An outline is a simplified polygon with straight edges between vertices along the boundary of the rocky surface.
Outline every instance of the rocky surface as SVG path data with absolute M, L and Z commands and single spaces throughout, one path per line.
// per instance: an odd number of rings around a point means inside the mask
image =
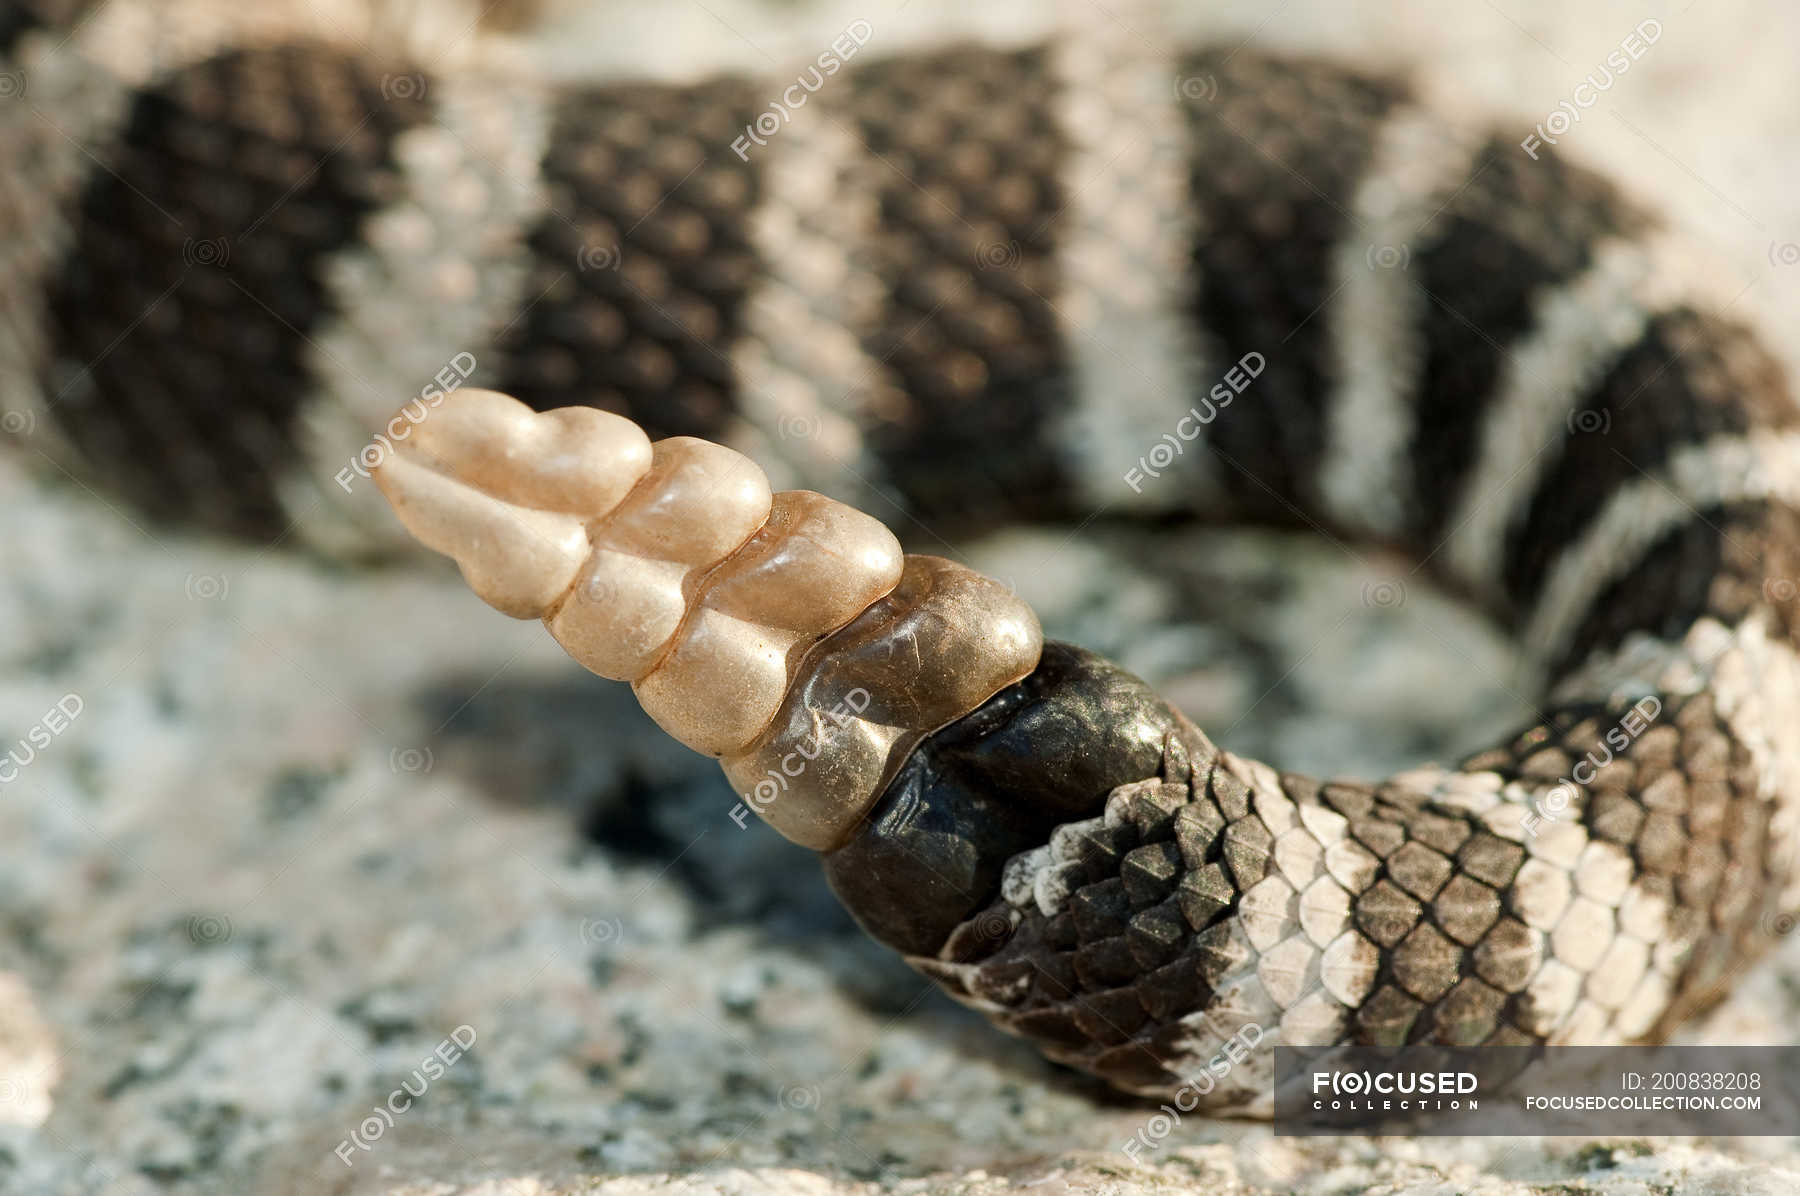
M 579 673 L 537 627 L 493 616 L 444 569 L 363 571 L 146 528 L 45 463 L 27 438 L 0 469 L 9 536 L 0 596 L 0 752 L 42 725 L 49 740 L 0 794 L 0 1191 L 24 1193 L 382 1193 L 395 1196 L 699 1193 L 1385 1193 L 1779 1194 L 1800 1190 L 1800 1145 L 1787 1138 L 1704 1141 L 1277 1139 L 1264 1127 L 1189 1120 L 1132 1159 L 1119 1150 L 1155 1110 L 1116 1099 L 995 1033 L 864 939 L 837 907 L 805 852 L 728 816 L 733 799 L 716 770 L 659 735 L 619 688 Z M 1391 562 L 1293 538 L 1193 532 L 1156 549 L 1102 524 L 1071 540 L 1062 532 L 1015 534 L 968 550 L 1038 605 L 1052 632 L 1109 653 L 1153 678 L 1224 744 L 1298 768 L 1366 775 L 1467 748 L 1522 716 L 1502 647 Z M 1688 220 L 1718 230 L 1746 270 L 1800 230 L 1800 193 L 1779 187 L 1800 131 L 1760 90 L 1755 61 L 1793 43 L 1793 16 L 1660 11 L 1668 38 L 1592 130 L 1596 157 L 1638 158 Z M 1397 5 L 1225 5 L 1222 22 L 1280 40 L 1370 45 L 1408 35 L 1477 98 L 1547 108 L 1646 11 L 1609 3 L 1570 13 L 1522 2 L 1471 6 L 1441 28 L 1415 27 Z M 1800 1021 L 1800 945 L 1790 941 L 1688 1035 L 1703 1041 L 1784 1041 Z M 1800 280 L 1764 267 L 1746 303 L 1800 315 Z M 1152 582 L 1135 563 L 1153 558 L 1171 581 Z

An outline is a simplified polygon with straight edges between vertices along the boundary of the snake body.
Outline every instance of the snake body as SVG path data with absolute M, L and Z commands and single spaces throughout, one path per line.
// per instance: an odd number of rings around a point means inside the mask
M 970 44 L 882 59 L 857 33 L 793 78 L 549 84 L 494 68 L 441 73 L 352 44 L 198 23 L 159 60 L 131 37 L 133 5 L 10 4 L 0 29 L 3 182 L 0 362 L 11 426 L 156 516 L 358 555 L 396 542 L 367 478 L 409 431 L 392 408 L 474 382 L 544 410 L 587 404 L 629 417 L 649 435 L 718 441 L 757 459 L 776 484 L 826 489 L 896 522 L 948 529 L 1123 511 L 1313 525 L 1405 551 L 1508 627 L 1543 678 L 1540 722 L 1452 768 L 1325 784 L 1222 751 L 1134 676 L 1064 643 L 903 736 L 847 828 L 816 839 L 832 884 L 865 929 L 996 1023 L 1128 1091 L 1160 1097 L 1187 1087 L 1247 1024 L 1284 1043 L 1596 1043 L 1658 1037 L 1724 990 L 1799 905 L 1793 856 L 1800 805 L 1800 451 L 1794 403 L 1776 360 L 1688 270 L 1656 216 L 1590 170 L 1479 122 L 1448 122 L 1414 79 L 1249 47 L 1172 48 L 1119 34 L 1005 49 Z M 1206 1087 L 1202 1108 L 1267 1113 L 1266 1051 Z M 804 669 L 825 668 L 846 630 L 808 630 Z

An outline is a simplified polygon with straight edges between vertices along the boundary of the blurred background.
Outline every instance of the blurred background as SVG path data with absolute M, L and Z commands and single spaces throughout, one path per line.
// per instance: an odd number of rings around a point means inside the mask
M 31 451 L 28 433 L 0 457 L 0 751 L 15 756 L 0 797 L 0 1191 L 25 1193 L 1076 1192 L 1788 1192 L 1800 1190 L 1800 1150 L 1791 1139 L 1662 1142 L 1280 1140 L 1260 1127 L 1189 1121 L 1132 1164 L 1117 1149 L 1147 1115 L 1003 1038 L 860 936 L 806 854 L 754 822 L 740 828 L 718 770 L 661 735 L 620 687 L 582 673 L 538 627 L 494 616 L 438 562 L 371 570 L 154 527 Z M 1800 10 L 1771 1 L 1249 0 L 1203 4 L 685 1 L 635 4 L 558 0 L 492 13 L 509 53 L 558 78 L 779 71 L 864 19 L 882 56 L 963 37 L 1017 43 L 1119 20 L 1149 36 L 1323 50 L 1365 65 L 1414 65 L 1469 112 L 1510 114 L 1521 138 L 1638 24 L 1660 21 L 1660 40 L 1567 138 L 1567 150 L 1648 194 L 1720 259 L 1721 277 L 1792 363 L 1800 343 L 1800 93 L 1793 76 Z M 1055 634 L 1107 653 L 1155 681 L 1222 745 L 1298 769 L 1368 775 L 1471 748 L 1524 716 L 1503 643 L 1417 581 L 1393 604 L 1363 598 L 1406 573 L 1395 563 L 1277 534 L 1160 529 L 1153 577 L 1142 530 L 1044 528 L 959 545 L 967 561 L 1016 585 Z M 1800 952 L 1762 965 L 1691 1037 L 1780 1042 L 1800 1015 Z M 432 54 L 443 5 L 330 2 L 294 15 L 273 5 L 220 19 L 368 23 L 420 55 Z M 375 1113 L 431 1056 L 443 1064 L 402 1116 Z M 1339 683 L 1352 669 L 1372 679 L 1352 695 Z

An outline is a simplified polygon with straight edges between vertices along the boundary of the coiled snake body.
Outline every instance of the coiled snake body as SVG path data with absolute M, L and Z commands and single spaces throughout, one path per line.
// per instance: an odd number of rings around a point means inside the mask
M 1718 994 L 1793 908 L 1800 758 L 1795 579 L 1800 573 L 1800 449 L 1791 394 L 1771 355 L 1681 270 L 1656 218 L 1581 166 L 1476 124 L 1450 125 L 1410 80 L 1239 47 L 1175 50 L 1123 36 L 878 57 L 859 30 L 797 76 L 805 106 L 769 106 L 795 79 L 545 85 L 502 72 L 435 72 L 325 40 L 195 33 L 170 61 L 134 59 L 129 6 L 10 5 L 0 27 L 4 245 L 0 363 L 10 417 L 155 515 L 355 554 L 391 545 L 396 525 L 372 500 L 376 474 L 405 519 L 508 613 L 541 617 L 583 663 L 627 680 L 677 737 L 719 757 L 746 798 L 802 746 L 812 771 L 758 811 L 822 855 L 833 885 L 866 930 L 1002 1026 L 1131 1092 L 1170 1093 L 1248 1023 L 1287 1043 L 1594 1043 L 1656 1037 Z M 1453 768 L 1324 784 L 1223 752 L 1138 680 L 1084 650 L 1038 640 L 1035 619 L 1004 591 L 936 558 L 904 557 L 874 522 L 821 499 L 773 493 L 763 475 L 705 439 L 742 449 L 782 484 L 812 486 L 933 529 L 1128 510 L 1314 524 L 1405 549 L 1508 626 L 1544 676 L 1542 722 Z M 1202 1103 L 1217 1112 L 1267 1112 L 1267 1055 L 1234 1070 Z M 537 417 L 473 385 L 513 394 L 537 411 L 592 405 L 635 421 Z M 569 480 L 603 457 L 618 485 Z M 629 631 L 592 622 L 637 601 Z

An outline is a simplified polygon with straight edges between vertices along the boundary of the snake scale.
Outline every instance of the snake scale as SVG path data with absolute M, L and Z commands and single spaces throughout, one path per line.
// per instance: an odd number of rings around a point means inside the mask
M 1130 1092 L 1166 1097 L 1249 1024 L 1284 1043 L 1593 1043 L 1656 1038 L 1708 1002 L 1788 924 L 1799 795 L 1800 442 L 1783 369 L 1706 288 L 1653 211 L 1560 153 L 1442 110 L 1418 80 L 1252 46 L 1173 47 L 1116 31 L 1022 46 L 955 45 L 889 56 L 857 25 L 796 72 L 687 81 L 550 81 L 495 64 L 444 68 L 214 10 L 15 0 L 0 9 L 1 365 L 9 429 L 157 517 L 360 557 L 399 542 L 371 481 L 498 606 L 545 622 L 583 663 L 633 682 L 654 716 L 725 765 L 746 800 L 770 777 L 783 795 L 757 807 L 784 833 L 819 850 L 834 889 L 868 932 L 1002 1027 Z M 941 558 L 905 556 L 878 523 L 806 486 L 912 525 L 948 530 L 1121 512 L 1311 526 L 1405 551 L 1507 628 L 1542 677 L 1542 720 L 1452 768 L 1325 784 L 1223 751 L 1137 679 L 1079 647 L 1040 640 L 1035 618 L 1005 590 Z M 1271 1063 L 1256 1051 L 1200 1102 L 1215 1113 L 1267 1114 Z M 791 788 L 779 763 L 815 737 Z

